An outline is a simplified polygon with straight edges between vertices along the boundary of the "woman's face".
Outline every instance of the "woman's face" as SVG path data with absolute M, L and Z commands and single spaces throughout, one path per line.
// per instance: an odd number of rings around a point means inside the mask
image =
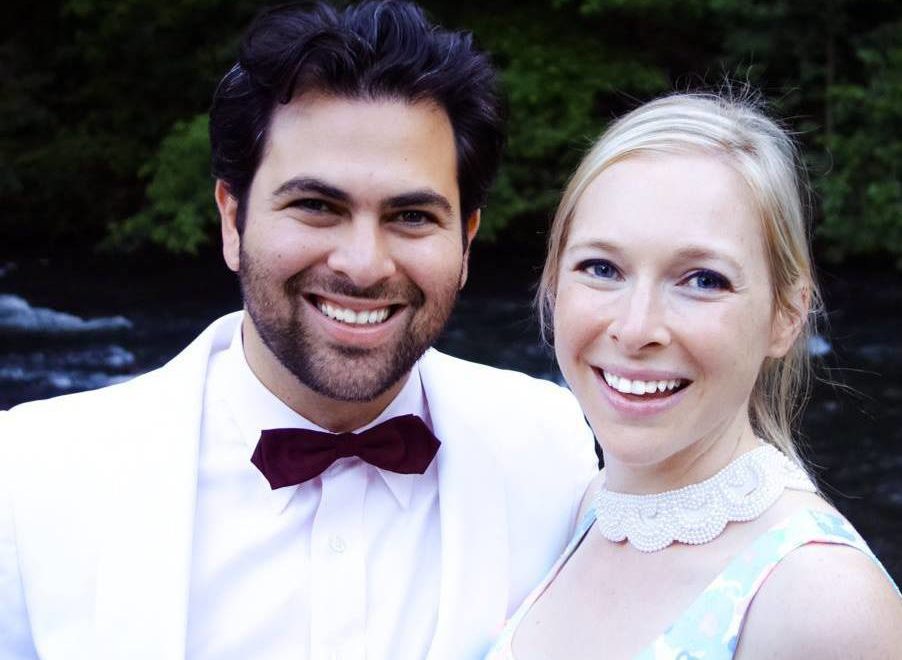
M 577 206 L 561 261 L 554 317 L 555 348 L 561 370 L 581 404 L 605 452 L 605 465 L 622 464 L 644 469 L 668 464 L 684 472 L 704 453 L 726 442 L 732 446 L 752 433 L 747 414 L 749 396 L 765 357 L 785 354 L 792 340 L 773 323 L 771 287 L 762 231 L 749 191 L 737 173 L 717 157 L 693 155 L 635 155 L 608 168 L 588 187 Z

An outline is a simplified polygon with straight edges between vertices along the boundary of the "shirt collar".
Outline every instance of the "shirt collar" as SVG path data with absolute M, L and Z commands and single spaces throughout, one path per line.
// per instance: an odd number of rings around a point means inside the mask
M 263 429 L 280 428 L 298 428 L 327 432 L 326 430 L 297 413 L 263 385 L 250 368 L 244 355 L 241 326 L 240 322 L 228 348 L 223 355 L 225 398 L 233 418 L 239 430 L 241 441 L 248 447 L 248 463 Z M 354 431 L 363 431 L 396 416 L 411 414 L 421 417 L 431 430 L 432 425 L 419 373 L 419 362 L 411 370 L 406 382 L 399 393 L 375 419 Z M 409 506 L 415 482 L 427 476 L 433 468 L 434 464 L 423 474 L 400 474 L 371 466 L 367 467 L 378 472 L 400 506 L 405 509 Z M 286 487 L 272 491 L 273 505 L 278 512 L 283 512 L 298 489 L 310 487 L 315 479 L 295 487 Z

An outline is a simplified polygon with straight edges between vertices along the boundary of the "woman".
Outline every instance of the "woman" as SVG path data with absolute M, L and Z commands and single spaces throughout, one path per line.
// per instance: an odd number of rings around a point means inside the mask
M 681 94 L 648 103 L 614 123 L 589 152 L 567 188 L 554 222 L 540 290 L 544 322 L 553 314 L 554 344 L 560 367 L 601 443 L 606 467 L 587 492 L 580 524 L 564 556 L 511 620 L 489 657 L 497 658 L 755 658 L 900 657 L 902 646 L 902 599 L 857 532 L 817 492 L 794 450 L 790 433 L 808 368 L 806 342 L 819 297 L 809 254 L 795 148 L 785 132 L 751 105 L 714 96 Z

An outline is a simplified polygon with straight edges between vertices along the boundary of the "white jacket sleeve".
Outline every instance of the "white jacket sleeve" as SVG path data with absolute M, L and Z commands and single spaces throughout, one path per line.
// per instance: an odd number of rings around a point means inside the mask
M 21 577 L 19 569 L 15 533 L 15 523 L 10 480 L 12 467 L 10 454 L 12 440 L 6 412 L 0 412 L 0 657 L 4 660 L 36 660 L 38 656 L 32 639 Z

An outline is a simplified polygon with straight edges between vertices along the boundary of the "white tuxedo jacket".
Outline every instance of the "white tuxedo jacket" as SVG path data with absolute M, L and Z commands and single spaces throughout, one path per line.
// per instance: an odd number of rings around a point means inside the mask
M 209 354 L 228 346 L 240 313 L 218 320 L 166 366 L 120 385 L 28 404 L 0 413 L 0 660 L 175 660 L 185 657 L 185 647 L 202 400 Z M 594 442 L 573 396 L 563 388 L 519 374 L 465 362 L 430 349 L 419 365 L 435 433 L 443 441 L 438 457 L 441 542 L 441 591 L 435 636 L 428 656 L 430 660 L 481 658 L 508 615 L 542 577 L 566 543 L 584 488 L 595 472 Z

